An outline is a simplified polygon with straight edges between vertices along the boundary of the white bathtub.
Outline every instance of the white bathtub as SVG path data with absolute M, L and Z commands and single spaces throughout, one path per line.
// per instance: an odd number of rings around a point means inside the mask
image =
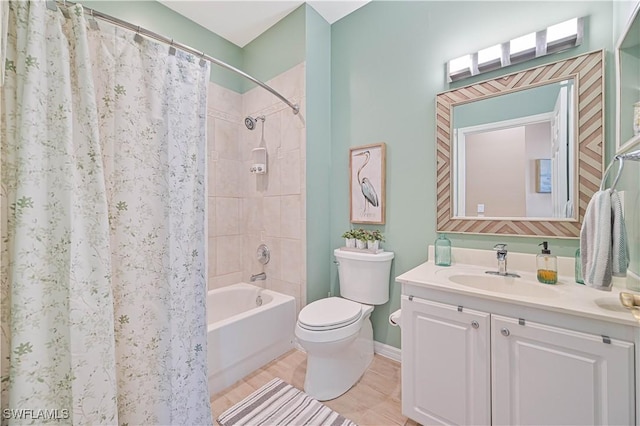
M 209 291 L 207 297 L 208 339 L 207 345 L 209 393 L 212 395 L 226 388 L 294 347 L 294 331 L 296 320 L 296 305 L 293 297 L 245 283 L 240 283 Z M 258 296 L 263 301 L 260 307 L 256 302 Z

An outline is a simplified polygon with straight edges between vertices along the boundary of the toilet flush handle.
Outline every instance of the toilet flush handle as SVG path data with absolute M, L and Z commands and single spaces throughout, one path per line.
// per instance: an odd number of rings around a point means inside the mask
M 333 259 L 333 263 L 337 265 L 335 266 L 339 266 L 340 264 L 338 261 L 334 260 Z

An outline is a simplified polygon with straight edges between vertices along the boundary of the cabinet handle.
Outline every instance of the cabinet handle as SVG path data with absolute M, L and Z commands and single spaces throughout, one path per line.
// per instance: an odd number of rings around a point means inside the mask
M 501 334 L 506 337 L 510 335 L 510 333 L 509 329 L 505 328 L 502 328 L 501 330 Z
M 479 328 L 479 323 L 475 320 L 474 319 L 471 323 L 472 328 L 477 329 Z

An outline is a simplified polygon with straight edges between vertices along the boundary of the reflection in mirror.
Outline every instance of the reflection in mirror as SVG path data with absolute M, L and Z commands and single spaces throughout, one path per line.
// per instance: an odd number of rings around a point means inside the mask
M 453 209 L 455 217 L 572 218 L 575 212 L 575 166 L 576 162 L 574 80 L 570 78 L 552 83 L 458 105 L 453 107 L 452 151 L 453 157 Z
M 578 238 L 588 202 L 599 187 L 603 168 L 604 116 L 604 51 L 600 50 L 442 92 L 436 96 L 436 146 L 437 232 L 449 233 L 542 236 L 569 238 Z M 553 92 L 546 102 L 536 98 L 546 98 L 545 91 Z M 531 108 L 547 104 L 546 109 L 536 110 Z M 515 110 L 531 109 L 516 116 Z M 499 138 L 507 138 L 509 142 L 500 144 Z M 525 122 L 516 127 L 513 120 Z M 507 184 L 518 186 L 515 190 L 508 188 Z M 507 106 L 500 106 L 505 97 Z M 511 167 L 520 172 L 508 172 Z M 476 135 L 483 140 L 473 140 Z

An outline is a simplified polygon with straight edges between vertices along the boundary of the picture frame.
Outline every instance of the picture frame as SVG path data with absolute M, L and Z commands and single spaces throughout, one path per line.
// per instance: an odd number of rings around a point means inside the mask
M 551 159 L 536 159 L 535 162 L 535 189 L 537 193 L 551 193 L 552 180 L 551 179 Z
M 382 142 L 351 148 L 349 160 L 350 180 L 349 190 L 350 198 L 350 222 L 362 224 L 385 224 L 385 192 L 386 170 L 386 144 Z

